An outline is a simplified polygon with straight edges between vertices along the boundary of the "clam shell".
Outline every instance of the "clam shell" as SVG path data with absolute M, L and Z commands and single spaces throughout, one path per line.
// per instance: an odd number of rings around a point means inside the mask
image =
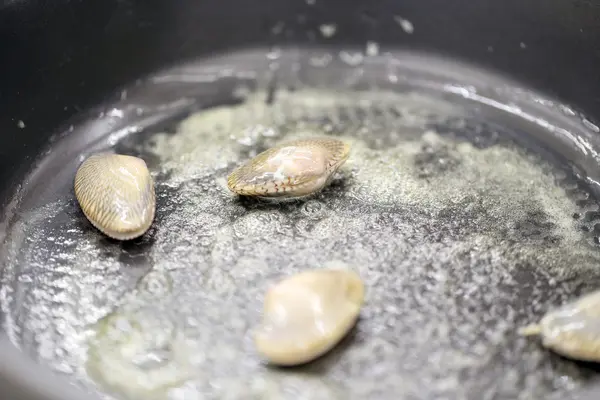
M 288 278 L 282 281 L 269 290 L 265 297 L 263 320 L 261 325 L 255 333 L 255 345 L 259 353 L 271 363 L 284 366 L 289 366 L 307 363 L 326 353 L 342 340 L 355 324 L 364 300 L 364 286 L 359 276 L 354 272 L 342 270 L 327 270 L 323 269 L 304 272 Z
M 228 186 L 231 191 L 239 195 L 272 198 L 290 198 L 303 197 L 319 191 L 325 187 L 339 168 L 347 160 L 350 150 L 350 145 L 340 140 L 329 138 L 314 138 L 291 141 L 266 150 L 233 171 L 228 178 Z
M 540 335 L 543 346 L 565 357 L 583 361 L 600 362 L 600 290 L 586 295 L 575 301 L 566 304 L 554 310 L 550 311 L 536 324 L 526 327 L 519 332 L 523 335 Z
M 74 183 L 75 195 L 83 212 L 90 222 L 94 226 L 109 237 L 120 240 L 129 240 L 143 235 L 151 226 L 155 213 L 155 196 L 154 185 L 146 164 L 142 159 L 133 156 L 113 154 L 97 154 L 89 157 L 80 166 L 75 176 Z

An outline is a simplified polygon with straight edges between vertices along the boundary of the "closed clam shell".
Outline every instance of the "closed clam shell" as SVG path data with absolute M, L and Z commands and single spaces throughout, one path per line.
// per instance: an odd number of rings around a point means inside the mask
M 347 160 L 350 150 L 350 145 L 340 140 L 329 138 L 314 138 L 291 141 L 266 150 L 233 171 L 228 178 L 228 186 L 231 191 L 240 195 L 273 198 L 288 198 L 303 197 L 319 191 L 325 187 L 342 164 Z
M 154 185 L 146 164 L 142 159 L 133 156 L 113 154 L 95 154 L 86 159 L 79 168 L 74 178 L 74 188 L 76 197 L 84 214 L 94 226 L 109 237 L 120 240 L 129 240 L 143 235 L 151 226 L 155 213 L 155 196 Z
M 271 288 L 265 296 L 263 320 L 261 326 L 255 331 L 255 344 L 258 352 L 270 362 L 277 365 L 288 366 L 303 364 L 312 361 L 332 349 L 350 330 L 357 321 L 364 298 L 364 286 L 359 276 L 354 272 L 343 270 L 310 270 L 285 279 Z
M 600 362 L 600 291 L 595 291 L 547 313 L 538 324 L 531 325 L 522 329 L 520 333 L 524 335 L 539 335 L 543 346 L 565 357 L 583 361 Z

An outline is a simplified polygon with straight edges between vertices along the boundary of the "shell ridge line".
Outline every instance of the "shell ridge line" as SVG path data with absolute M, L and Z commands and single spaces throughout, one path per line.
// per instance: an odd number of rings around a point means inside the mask
M 125 240 L 140 236 L 148 230 L 154 218 L 155 208 L 155 197 L 153 181 L 146 164 L 142 159 L 132 156 L 105 153 L 91 156 L 80 165 L 75 177 L 74 187 L 76 197 L 85 216 L 96 228 L 108 236 L 116 239 Z

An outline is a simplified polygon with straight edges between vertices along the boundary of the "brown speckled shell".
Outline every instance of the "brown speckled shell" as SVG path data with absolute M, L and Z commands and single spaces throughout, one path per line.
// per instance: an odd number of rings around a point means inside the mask
M 239 195 L 272 198 L 292 198 L 306 196 L 317 192 L 324 188 L 338 169 L 347 160 L 350 150 L 350 145 L 342 141 L 331 138 L 313 138 L 290 141 L 266 150 L 233 171 L 229 176 L 227 182 L 230 190 Z M 311 157 L 312 163 L 308 162 L 306 158 L 289 158 L 285 160 L 288 164 L 284 174 L 277 174 L 277 167 L 281 167 L 286 153 L 293 153 L 294 151 L 301 152 Z

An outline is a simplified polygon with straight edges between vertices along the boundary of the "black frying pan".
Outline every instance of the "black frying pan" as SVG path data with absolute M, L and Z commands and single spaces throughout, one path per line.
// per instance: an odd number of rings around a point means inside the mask
M 0 10 L 0 66 L 1 142 L 0 174 L 4 184 L 1 195 L 5 215 L 2 236 L 11 231 L 11 211 L 22 211 L 12 200 L 20 185 L 28 180 L 37 184 L 28 190 L 42 198 L 53 191 L 38 183 L 53 181 L 39 178 L 41 154 L 48 148 L 71 154 L 79 141 L 68 141 L 69 125 L 76 126 L 90 115 L 104 110 L 100 105 L 118 102 L 123 88 L 138 79 L 165 68 L 199 58 L 212 59 L 240 49 L 306 46 L 332 49 L 363 48 L 367 42 L 376 42 L 381 52 L 394 50 L 414 71 L 427 66 L 411 59 L 413 52 L 433 54 L 473 65 L 495 77 L 500 76 L 559 102 L 586 116 L 586 124 L 571 128 L 594 144 L 593 124 L 597 119 L 599 79 L 597 74 L 598 58 L 600 3 L 573 1 L 444 2 L 440 1 L 373 2 L 317 0 L 313 3 L 301 1 L 266 1 L 252 5 L 232 0 L 216 3 L 204 1 L 64 1 L 48 4 L 32 1 L 5 1 Z M 22 352 L 15 352 L 6 341 L 1 344 L 2 386 L 29 393 L 26 398 L 90 398 L 88 394 L 62 394 L 63 387 L 45 372 L 30 373 L 46 366 L 31 366 L 28 359 L 42 360 L 33 342 L 10 334 L 12 341 L 19 344 Z M 547 358 L 553 378 L 572 373 L 581 379 L 582 387 L 568 393 L 581 399 L 597 397 L 595 365 L 574 364 L 532 346 L 526 349 Z M 569 287 L 573 292 L 546 298 L 546 305 L 563 301 L 597 285 L 597 276 L 591 273 L 588 278 L 576 274 L 574 283 L 565 282 L 561 290 Z M 139 266 L 132 260 L 150 250 L 153 241 L 125 246 L 100 240 L 99 245 L 127 255 L 130 265 Z M 553 161 L 578 164 L 578 173 L 594 175 L 595 161 L 567 151 L 567 155 Z M 502 358 L 502 346 L 490 367 L 501 375 L 509 374 L 514 365 Z M 452 60 L 448 64 L 446 78 L 453 82 L 486 80 L 485 73 L 466 78 L 452 69 Z M 541 140 L 550 154 L 565 144 L 550 137 Z M 530 292 L 524 290 L 515 295 L 515 303 L 527 308 Z M 56 156 L 45 173 L 48 178 L 61 169 Z M 408 34 L 395 17 L 409 19 L 415 31 Z M 81 216 L 72 202 L 67 216 L 76 222 Z M 264 204 L 241 204 L 248 211 L 265 211 Z M 322 35 L 323 24 L 336 26 L 335 35 Z M 332 359 L 307 371 L 324 373 Z M 51 136 L 64 131 L 67 139 L 48 142 Z M 5 252 L 3 264 L 7 267 L 16 256 Z M 143 268 L 132 273 L 132 282 L 147 273 Z M 379 398 L 395 398 L 398 393 L 384 391 Z M 339 183 L 330 194 L 343 193 L 344 185 Z M 27 207 L 38 207 L 42 201 L 34 197 Z M 596 194 L 594 184 L 584 188 L 592 197 Z M 522 279 L 535 287 L 536 275 Z M 285 208 L 281 211 L 294 218 L 295 209 Z M 468 398 L 481 398 L 482 394 L 473 389 Z M 79 138 L 95 139 L 91 135 L 78 131 Z M 159 222 L 168 220 L 169 213 L 163 210 Z M 203 108 L 211 106 L 210 99 L 204 98 Z M 506 398 L 506 392 L 497 392 L 496 398 Z M 100 128 L 102 135 L 114 127 Z M 133 151 L 125 141 L 122 149 Z M 211 99 L 219 105 L 218 93 Z M 77 228 L 86 229 L 84 219 Z M 3 323 L 8 326 L 8 318 L 4 314 Z

